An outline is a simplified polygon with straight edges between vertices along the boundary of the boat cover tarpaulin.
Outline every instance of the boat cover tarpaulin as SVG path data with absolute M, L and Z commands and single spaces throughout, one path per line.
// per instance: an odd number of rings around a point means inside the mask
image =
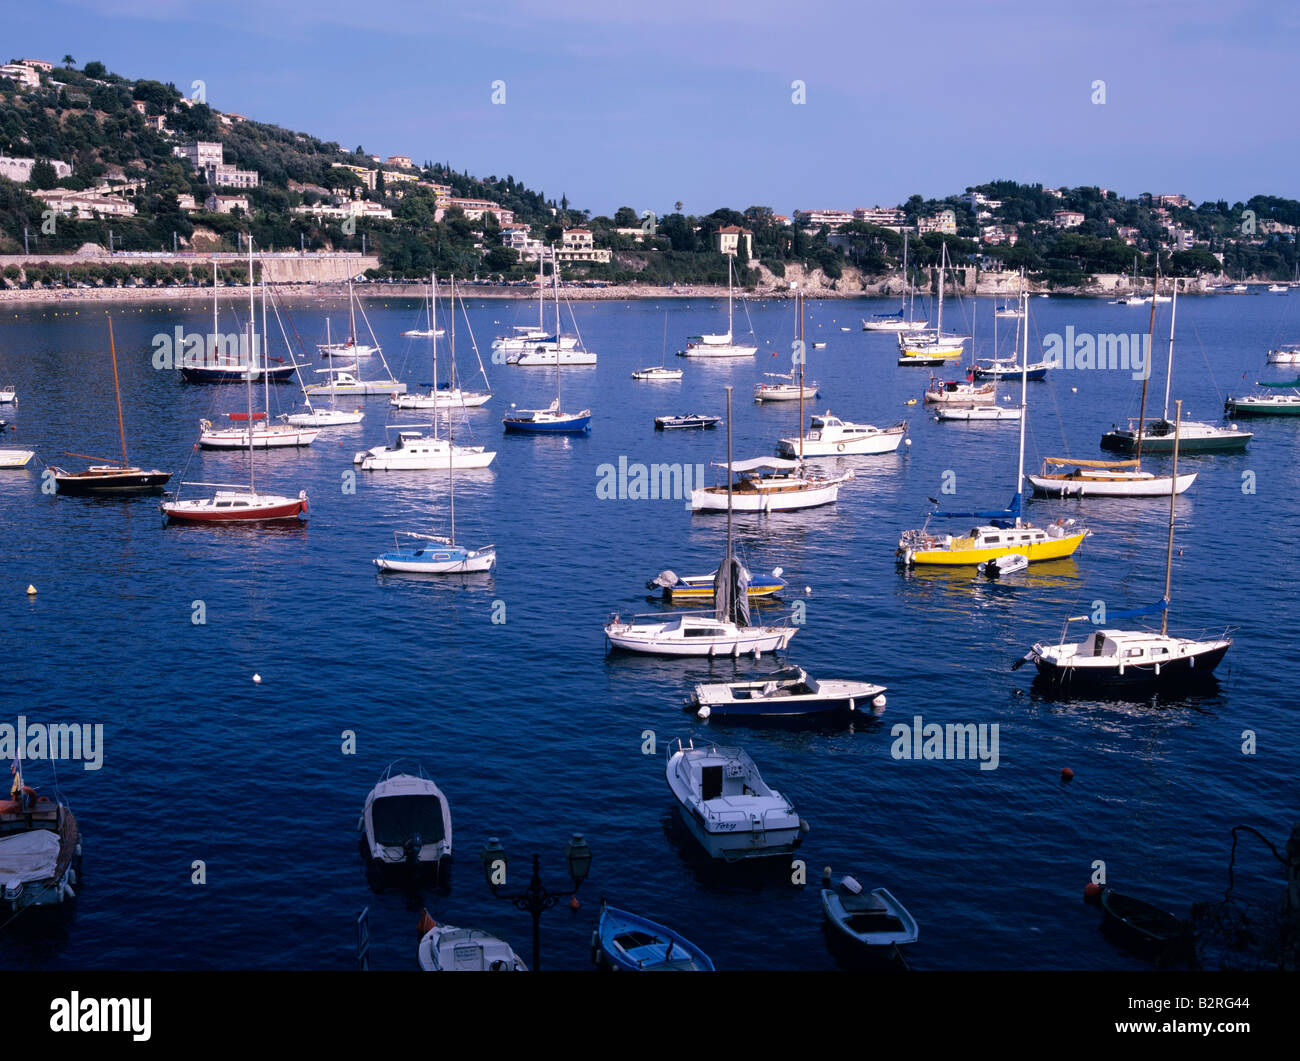
M 732 472 L 740 473 L 763 469 L 786 471 L 794 470 L 800 467 L 799 461 L 774 457 L 760 457 L 746 460 L 718 464 L 715 466 L 725 468 Z
M 1118 469 L 1127 468 L 1136 468 L 1140 466 L 1140 460 L 1109 461 L 1105 460 L 1088 460 L 1065 458 L 1044 458 L 1044 465 L 1063 466 L 1076 466 L 1082 468 Z
M 1108 624 L 1115 620 L 1124 620 L 1158 613 L 1168 610 L 1168 601 L 1163 599 L 1153 604 L 1133 609 L 1110 611 L 1106 611 L 1103 623 Z M 1092 621 L 1092 615 L 1084 615 L 1082 616 L 1070 617 L 1069 621 Z
M 720 565 L 714 579 L 715 617 L 718 621 L 733 622 L 738 626 L 750 626 L 748 594 L 750 574 L 736 556 L 727 556 Z
M 23 882 L 42 880 L 53 876 L 56 870 L 61 843 L 58 833 L 48 830 L 37 830 L 8 837 L 0 841 L 0 883 L 7 883 L 15 880 Z
M 1294 380 L 1286 382 L 1261 382 L 1257 385 L 1267 388 L 1282 389 L 1300 388 L 1300 377 Z

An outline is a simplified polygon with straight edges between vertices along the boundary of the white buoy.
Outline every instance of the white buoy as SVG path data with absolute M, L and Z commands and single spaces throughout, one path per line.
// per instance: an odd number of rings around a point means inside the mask
M 873 707 L 882 708 L 886 706 L 886 697 L 882 694 L 878 694 L 872 701 Z
M 697 713 L 697 717 L 703 720 L 708 719 L 711 713 L 711 709 L 706 705 L 700 707 Z
M 1078 388 L 1076 387 L 1072 387 L 1071 389 L 1071 393 L 1076 393 L 1078 392 Z
M 904 440 L 905 447 L 906 446 L 910 447 L 912 445 L 912 441 L 909 437 Z
M 252 677 L 253 683 L 260 684 L 262 680 L 260 674 L 261 673 L 255 673 Z

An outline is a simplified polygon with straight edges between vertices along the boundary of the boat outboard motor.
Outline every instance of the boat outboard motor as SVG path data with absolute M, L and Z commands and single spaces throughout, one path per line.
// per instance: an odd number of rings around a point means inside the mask
M 670 570 L 666 569 L 658 574 L 654 579 L 647 581 L 646 588 L 652 590 L 657 587 L 664 588 L 671 588 L 677 585 L 680 580 L 676 574 Z
M 407 864 L 413 866 L 418 863 L 419 855 L 423 845 L 421 835 L 417 833 L 413 833 L 403 844 L 404 859 Z

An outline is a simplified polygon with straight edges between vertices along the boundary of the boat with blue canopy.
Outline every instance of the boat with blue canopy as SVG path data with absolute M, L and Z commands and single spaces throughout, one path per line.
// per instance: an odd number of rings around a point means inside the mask
M 714 964 L 704 951 L 672 929 L 642 916 L 602 904 L 601 915 L 592 939 L 592 960 L 598 967 L 619 971 L 647 972 L 652 971 L 688 972 L 693 971 L 714 971 Z

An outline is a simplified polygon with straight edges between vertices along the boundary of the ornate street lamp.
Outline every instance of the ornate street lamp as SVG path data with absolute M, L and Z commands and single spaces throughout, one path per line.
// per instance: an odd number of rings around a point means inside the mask
M 532 970 L 540 971 L 540 919 L 543 912 L 552 908 L 561 899 L 574 896 L 589 873 L 592 857 L 591 849 L 581 834 L 575 834 L 565 847 L 566 866 L 573 885 L 572 890 L 555 892 L 546 889 L 540 878 L 540 855 L 533 854 L 531 879 L 525 890 L 509 895 L 502 890 L 507 880 L 508 855 L 496 837 L 489 838 L 480 855 L 486 882 L 496 897 L 511 902 L 516 908 L 531 914 L 533 925 L 532 950 Z

